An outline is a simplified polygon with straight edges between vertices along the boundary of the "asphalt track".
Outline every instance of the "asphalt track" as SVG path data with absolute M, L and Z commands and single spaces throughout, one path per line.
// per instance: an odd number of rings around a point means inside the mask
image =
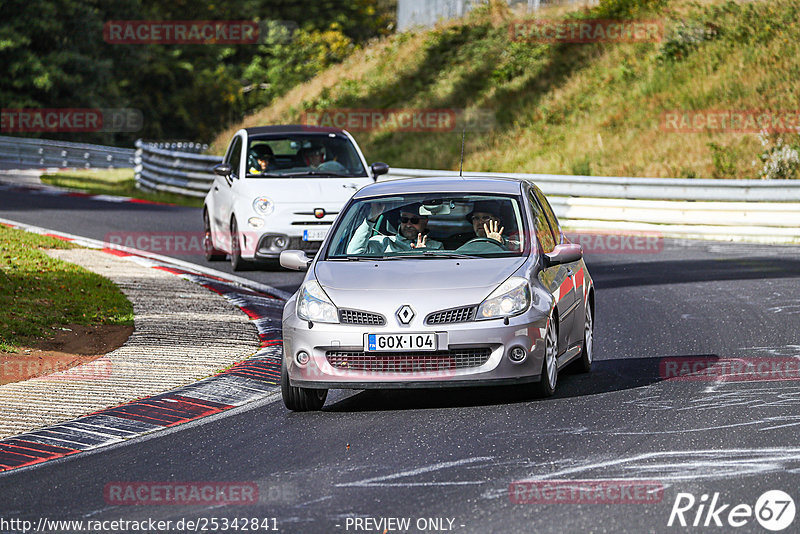
M 775 247 L 669 240 L 658 254 L 589 254 L 586 260 L 597 290 L 595 370 L 589 375 L 562 375 L 554 398 L 532 401 L 523 389 L 475 389 L 432 391 L 332 392 L 321 413 L 290 413 L 278 402 L 260 402 L 115 446 L 0 475 L 0 519 L 115 520 L 226 518 L 274 518 L 279 530 L 289 532 L 383 532 L 387 523 L 354 523 L 352 518 L 410 518 L 409 532 L 419 532 L 417 520 L 444 518 L 442 527 L 421 529 L 432 532 L 767 532 L 752 516 L 738 529 L 727 524 L 729 510 L 740 503 L 752 506 L 766 490 L 784 490 L 800 504 L 800 383 L 796 372 L 779 380 L 665 380 L 664 363 L 667 358 L 771 358 L 778 363 L 800 359 L 800 247 Z M 0 195 L 0 217 L 98 239 L 110 232 L 201 232 L 200 209 L 114 203 L 3 190 Z M 246 505 L 123 505 L 111 503 L 103 496 L 108 484 L 135 481 L 163 482 L 222 481 L 258 484 L 258 502 Z M 513 502 L 508 486 L 518 480 L 602 480 L 657 485 L 663 492 L 637 503 L 573 503 L 561 496 L 555 504 Z M 671 511 L 680 492 L 730 505 L 719 515 L 724 527 L 667 527 Z M 295 273 L 254 271 L 242 275 L 285 290 L 295 290 L 303 275 Z M 175 256 L 226 271 L 228 263 L 206 263 L 200 256 Z M 699 507 L 695 505 L 684 517 L 691 524 Z M 784 531 L 797 533 L 800 518 Z

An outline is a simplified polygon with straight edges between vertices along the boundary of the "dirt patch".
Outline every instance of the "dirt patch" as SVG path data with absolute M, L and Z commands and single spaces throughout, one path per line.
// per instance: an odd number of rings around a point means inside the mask
M 112 325 L 87 326 L 83 325 L 69 325 L 58 331 L 50 338 L 37 341 L 27 346 L 20 346 L 18 353 L 0 352 L 0 385 L 45 376 L 96 360 L 123 345 L 133 331 L 133 326 Z M 63 379 L 101 379 L 111 374 L 110 361 L 105 359 L 83 369 L 63 375 Z

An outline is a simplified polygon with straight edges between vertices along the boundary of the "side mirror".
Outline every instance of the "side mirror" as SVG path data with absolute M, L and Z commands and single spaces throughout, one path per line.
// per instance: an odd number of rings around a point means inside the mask
M 225 163 L 221 163 L 214 166 L 213 169 L 214 173 L 220 176 L 224 177 L 228 177 L 231 175 L 232 171 L 230 164 Z
M 281 252 L 279 260 L 282 267 L 292 270 L 301 271 L 307 270 L 312 260 L 309 259 L 304 251 L 296 250 L 287 250 Z
M 580 260 L 582 257 L 582 247 L 577 244 L 562 244 L 555 247 L 553 251 L 549 253 L 545 253 L 545 262 L 548 267 L 556 265 L 574 262 Z
M 381 162 L 375 162 L 370 166 L 373 176 L 373 178 L 376 182 L 378 176 L 388 173 L 390 168 L 388 164 Z

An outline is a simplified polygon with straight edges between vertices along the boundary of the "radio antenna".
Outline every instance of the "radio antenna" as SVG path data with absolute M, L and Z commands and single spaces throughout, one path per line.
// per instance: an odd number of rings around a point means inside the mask
M 462 131 L 462 136 L 461 155 L 460 166 L 459 175 L 463 180 L 463 167 L 464 151 L 465 137 L 466 125 L 465 125 Z

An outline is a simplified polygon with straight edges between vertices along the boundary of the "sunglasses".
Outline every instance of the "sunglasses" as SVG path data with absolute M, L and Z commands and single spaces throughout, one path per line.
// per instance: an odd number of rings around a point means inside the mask
M 491 221 L 495 219 L 495 217 L 491 215 L 485 215 L 481 216 L 472 216 L 471 219 L 474 222 L 478 221 L 485 222 Z
M 412 224 L 418 224 L 422 219 L 419 217 L 413 217 L 401 216 L 400 218 L 400 222 L 405 224 L 410 222 Z

